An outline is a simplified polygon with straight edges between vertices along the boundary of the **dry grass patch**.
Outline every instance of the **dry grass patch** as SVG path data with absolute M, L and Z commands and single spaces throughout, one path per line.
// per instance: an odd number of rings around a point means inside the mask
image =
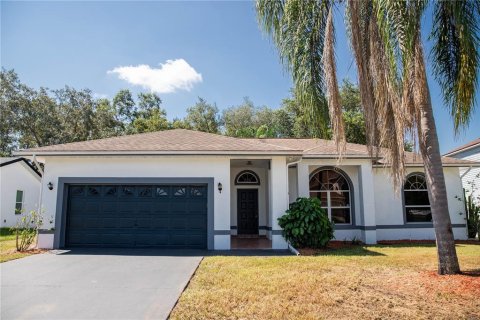
M 427 319 L 480 319 L 480 245 L 458 245 L 457 249 L 463 270 L 468 272 L 463 275 L 440 277 L 435 275 L 436 261 L 436 251 L 433 245 L 401 245 L 397 246 L 362 246 L 325 252 L 318 256 L 280 257 L 205 257 L 199 268 L 171 315 L 172 319 L 357 319 L 395 319 L 404 318 Z
M 32 249 L 25 252 L 20 252 L 16 251 L 16 237 L 14 233 L 8 228 L 0 228 L 0 263 L 20 258 L 34 254 L 43 252 L 42 250 Z

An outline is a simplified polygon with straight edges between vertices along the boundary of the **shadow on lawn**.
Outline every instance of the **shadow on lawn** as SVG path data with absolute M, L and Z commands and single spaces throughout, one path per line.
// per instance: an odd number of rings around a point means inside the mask
M 352 246 L 348 248 L 344 248 L 332 249 L 333 248 L 322 249 L 316 250 L 313 254 L 313 255 L 320 256 L 386 256 L 385 254 L 374 251 L 370 251 L 368 247 L 358 246 Z
M 480 277 L 480 269 L 472 269 L 470 270 L 465 270 L 460 273 L 463 275 L 473 277 Z

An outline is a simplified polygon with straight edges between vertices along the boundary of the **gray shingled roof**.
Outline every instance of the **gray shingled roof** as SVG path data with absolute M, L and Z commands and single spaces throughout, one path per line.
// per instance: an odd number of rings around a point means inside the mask
M 177 152 L 218 153 L 239 152 L 266 153 L 271 152 L 275 153 L 298 154 L 303 150 L 297 150 L 286 147 L 261 142 L 258 140 L 250 140 L 240 139 L 214 134 L 182 129 L 176 129 L 147 133 L 121 136 L 109 138 L 55 145 L 29 149 L 20 151 L 16 153 L 20 155 L 58 153 L 75 153 L 84 152 L 88 153 L 143 152 Z
M 250 139 L 236 138 L 190 130 L 179 129 L 129 135 L 102 139 L 55 145 L 18 151 L 15 155 L 49 155 L 58 154 L 62 155 L 75 154 L 118 154 L 122 153 L 137 154 L 151 153 L 156 154 L 224 154 L 271 154 L 302 155 L 306 157 L 337 157 L 337 149 L 334 141 L 321 139 Z M 366 145 L 347 143 L 344 157 L 353 158 L 370 158 Z M 445 165 L 480 165 L 475 162 L 446 157 L 441 158 Z M 414 153 L 407 153 L 407 164 L 415 165 L 422 164 L 421 156 Z M 383 164 L 380 156 L 377 162 Z

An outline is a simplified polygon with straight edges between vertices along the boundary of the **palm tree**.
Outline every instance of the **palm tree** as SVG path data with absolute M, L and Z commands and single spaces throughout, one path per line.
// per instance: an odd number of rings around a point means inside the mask
M 421 37 L 421 23 L 429 5 L 426 0 L 346 0 L 345 20 L 352 50 L 356 61 L 362 103 L 366 120 L 368 146 L 371 154 L 382 152 L 388 161 L 395 188 L 399 190 L 405 176 L 405 160 L 404 141 L 407 133 L 416 138 L 425 168 L 437 245 L 439 274 L 452 274 L 460 272 L 447 203 L 447 197 L 441 158 L 427 79 L 425 59 Z M 332 130 L 341 155 L 345 140 L 339 97 L 334 54 L 335 44 L 334 11 L 340 1 L 330 0 L 257 0 L 256 5 L 259 22 L 264 30 L 271 36 L 278 49 L 282 62 L 292 75 L 295 93 L 302 104 L 316 121 L 324 123 L 331 120 Z M 475 105 L 475 93 L 478 82 L 480 56 L 479 49 L 480 43 L 477 23 L 480 19 L 480 2 L 474 0 L 456 1 L 432 1 L 432 31 L 430 36 L 434 44 L 431 55 L 434 74 L 441 87 L 445 103 L 451 110 L 456 132 L 467 125 Z M 326 94 L 328 104 L 322 99 Z

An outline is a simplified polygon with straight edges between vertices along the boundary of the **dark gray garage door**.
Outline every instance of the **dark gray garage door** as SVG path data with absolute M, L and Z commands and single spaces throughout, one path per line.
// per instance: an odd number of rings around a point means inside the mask
M 66 246 L 123 247 L 146 247 L 207 249 L 207 185 L 70 185 L 68 195 Z

